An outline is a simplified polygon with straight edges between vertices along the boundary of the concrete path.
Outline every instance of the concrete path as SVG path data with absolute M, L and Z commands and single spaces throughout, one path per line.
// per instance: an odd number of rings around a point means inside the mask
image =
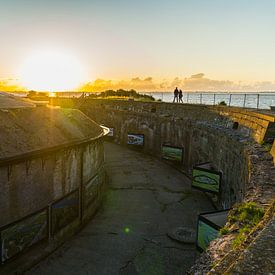
M 201 212 L 211 211 L 213 208 L 203 193 L 191 189 L 189 180 L 182 174 L 173 168 L 154 158 L 115 144 L 105 143 L 107 172 L 110 178 L 110 185 L 103 202 L 102 206 L 94 218 L 85 228 L 49 257 L 26 274 L 49 274 L 53 275 L 72 274 L 94 274 L 98 275 L 123 274 L 146 274 L 150 275 L 173 274 L 183 274 L 194 262 L 197 253 L 193 244 L 183 244 L 169 238 L 166 233 L 180 226 L 196 228 L 197 215 Z

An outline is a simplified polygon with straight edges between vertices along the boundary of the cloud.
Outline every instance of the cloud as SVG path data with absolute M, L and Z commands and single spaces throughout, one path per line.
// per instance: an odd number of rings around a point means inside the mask
M 143 79 L 139 77 L 136 77 L 128 80 L 124 80 L 118 81 L 98 79 L 93 82 L 88 83 L 81 88 L 81 90 L 92 91 L 98 92 L 110 89 L 114 90 L 123 89 L 134 89 L 141 92 L 144 91 L 173 91 L 177 87 L 185 91 L 229 91 L 233 92 L 238 91 L 242 92 L 259 91 L 275 91 L 275 83 L 268 81 L 261 82 L 257 82 L 250 84 L 245 84 L 241 82 L 236 82 L 228 80 L 216 80 L 205 77 L 205 73 L 198 73 L 185 78 L 175 77 L 174 79 L 166 80 L 168 79 L 158 80 L 154 79 L 151 77 L 147 77 Z
M 238 90 L 240 89 L 239 85 L 233 82 L 234 81 L 220 80 L 214 80 L 206 78 L 205 78 L 203 73 L 199 73 L 201 74 L 192 75 L 191 77 L 187 78 L 184 79 L 182 88 L 188 90 L 192 90 L 199 91 L 204 90 L 209 91 L 213 91 Z
M 138 77 L 123 80 L 97 79 L 95 81 L 86 83 L 79 88 L 80 91 L 86 91 L 99 92 L 109 90 L 114 90 L 123 89 L 128 90 L 133 89 L 140 92 L 165 91 L 173 91 L 177 87 L 185 91 L 214 91 L 221 92 L 225 91 L 230 92 L 250 92 L 275 91 L 275 82 L 268 81 L 256 82 L 247 84 L 242 82 L 236 82 L 228 80 L 218 80 L 207 78 L 204 73 L 198 73 L 184 78 L 176 77 L 172 79 L 156 79 L 149 76 L 144 78 Z M 18 79 L 0 79 L 0 91 L 23 91 L 25 90 L 20 84 Z
M 152 77 L 147 77 L 143 79 L 140 78 L 140 77 L 136 77 L 129 80 L 119 80 L 121 81 L 108 80 L 98 79 L 93 82 L 86 83 L 86 84 L 81 87 L 80 86 L 80 90 L 85 91 L 92 91 L 99 92 L 111 89 L 113 90 L 124 89 L 134 89 L 138 91 L 156 91 L 160 89 L 159 84 L 155 83 Z
M 196 78 L 194 79 L 203 78 L 204 77 L 204 73 L 199 73 L 194 75 L 193 75 L 189 78 L 193 79 Z
M 17 79 L 14 79 L 11 78 L 7 79 L 0 79 L 0 91 L 12 92 L 13 91 L 24 91 L 25 89 L 19 84 Z

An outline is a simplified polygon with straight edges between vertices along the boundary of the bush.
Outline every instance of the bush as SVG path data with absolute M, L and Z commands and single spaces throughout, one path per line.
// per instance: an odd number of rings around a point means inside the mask
M 37 92 L 33 90 L 30 90 L 27 95 L 27 97 L 33 97 L 37 96 Z
M 140 94 L 138 93 L 134 90 L 126 90 L 120 89 L 116 91 L 113 90 L 109 90 L 102 92 L 101 93 L 97 95 L 93 95 L 94 98 L 102 98 L 119 97 L 133 98 L 135 99 L 144 100 L 155 101 L 155 98 L 152 96 L 144 94 Z
M 230 224 L 237 223 L 239 228 L 238 233 L 238 234 L 235 239 L 232 243 L 233 247 L 235 248 L 241 245 L 245 239 L 246 237 L 251 231 L 261 220 L 264 215 L 264 210 L 256 205 L 257 204 L 253 202 L 250 202 L 239 205 L 235 210 L 232 211 L 228 217 L 228 221 Z M 225 232 L 224 229 L 223 232 Z
M 224 227 L 220 229 L 219 234 L 221 235 L 225 235 L 229 233 L 229 229 L 226 227 Z
M 225 101 L 222 101 L 218 103 L 218 105 L 223 106 L 227 106 L 227 105 Z

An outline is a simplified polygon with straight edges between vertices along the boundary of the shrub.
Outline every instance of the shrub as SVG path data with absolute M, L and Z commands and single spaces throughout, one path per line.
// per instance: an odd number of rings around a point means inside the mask
M 238 247 L 242 244 L 246 237 L 251 231 L 261 220 L 264 214 L 264 210 L 262 208 L 258 207 L 256 203 L 252 202 L 247 202 L 249 203 L 240 204 L 235 210 L 231 211 L 230 215 L 228 217 L 228 221 L 230 224 L 237 223 L 239 228 L 237 237 L 235 239 L 232 244 L 234 248 Z M 225 232 L 225 228 L 224 230 L 221 232 Z
M 229 233 L 229 229 L 226 227 L 224 227 L 220 229 L 219 234 L 221 235 L 225 235 Z
M 227 106 L 227 105 L 225 101 L 222 101 L 218 103 L 218 105 L 223 106 Z

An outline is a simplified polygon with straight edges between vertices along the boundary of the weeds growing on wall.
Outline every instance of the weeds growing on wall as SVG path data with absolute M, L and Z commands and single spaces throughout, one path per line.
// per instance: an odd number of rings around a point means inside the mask
M 252 202 L 247 202 L 249 203 L 245 203 L 241 204 L 229 213 L 227 226 L 223 227 L 220 231 L 220 235 L 225 235 L 232 231 L 232 228 L 236 228 L 234 229 L 237 230 L 237 235 L 232 244 L 234 249 L 242 244 L 246 237 L 251 231 L 261 220 L 264 215 L 264 211 L 262 208 L 258 207 L 256 203 Z

